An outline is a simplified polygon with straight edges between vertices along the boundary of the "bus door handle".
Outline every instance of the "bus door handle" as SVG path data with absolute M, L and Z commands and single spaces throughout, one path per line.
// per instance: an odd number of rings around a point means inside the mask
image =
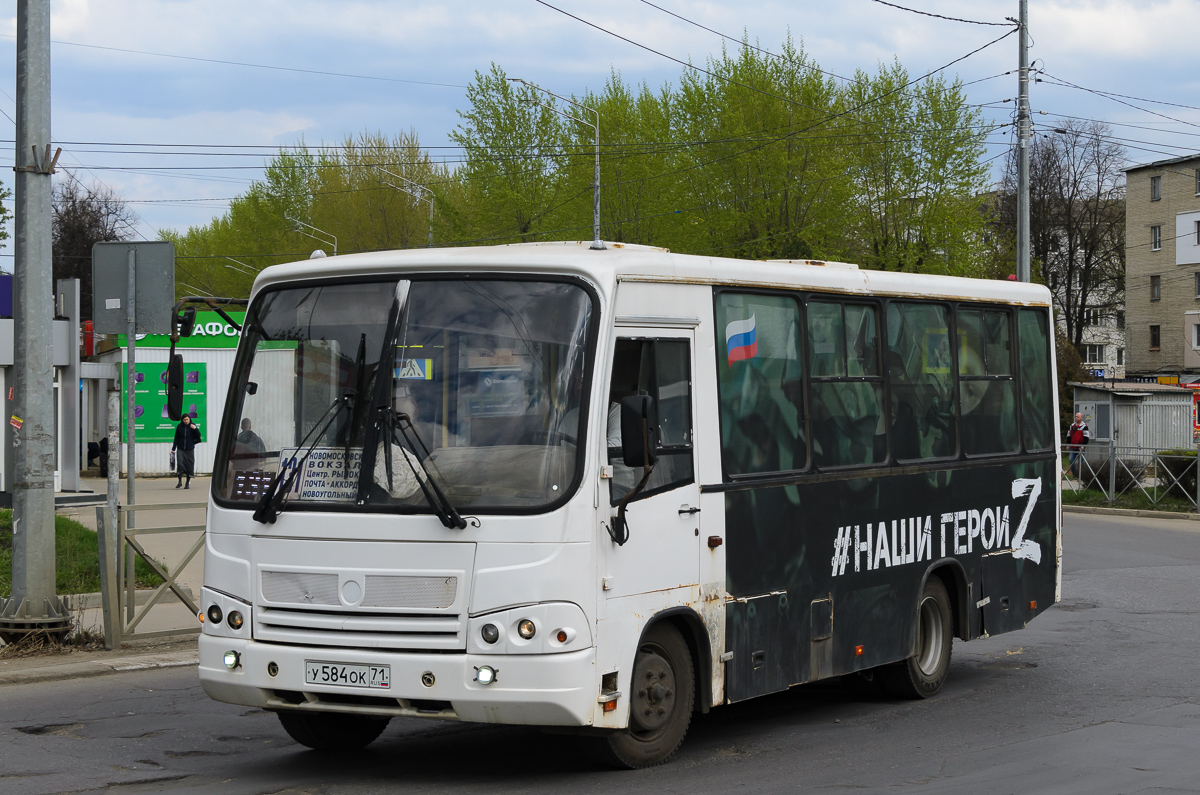
M 693 515 L 698 513 L 702 510 L 697 507 L 691 507 L 685 504 L 681 505 L 678 511 L 679 515 Z

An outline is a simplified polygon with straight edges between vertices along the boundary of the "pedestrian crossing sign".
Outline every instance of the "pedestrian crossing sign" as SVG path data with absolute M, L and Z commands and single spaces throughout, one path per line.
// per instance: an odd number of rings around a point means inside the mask
M 428 380 L 432 380 L 432 359 L 427 358 L 423 359 L 398 359 L 398 365 L 393 372 L 396 379 L 405 379 Z

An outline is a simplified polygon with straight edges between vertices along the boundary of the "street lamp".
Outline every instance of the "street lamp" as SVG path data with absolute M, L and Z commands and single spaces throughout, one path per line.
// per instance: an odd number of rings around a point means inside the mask
M 376 165 L 376 169 L 405 184 L 399 185 L 382 180 L 385 185 L 404 192 L 418 201 L 429 202 L 428 246 L 433 247 L 433 220 L 434 208 L 433 193 L 429 188 Z
M 231 269 L 241 272 L 245 274 L 254 276 L 258 273 L 255 271 L 251 270 L 249 265 L 226 255 L 222 255 L 227 259 L 234 263 L 244 267 L 237 267 L 233 265 L 225 264 L 225 267 Z
M 598 110 L 581 104 L 522 79 L 518 78 L 507 78 L 512 82 L 520 83 L 554 97 L 576 107 L 595 114 L 595 124 L 567 113 L 548 103 L 537 103 L 564 117 L 594 128 L 595 142 L 593 216 L 593 242 L 590 248 L 594 250 L 601 250 L 606 249 L 600 238 L 600 150 L 599 115 Z
M 335 257 L 337 254 L 337 240 L 336 236 L 328 232 L 289 216 L 285 215 L 285 219 L 295 224 L 294 231 L 325 244 L 329 244 L 332 239 L 333 253 Z M 306 232 L 302 227 L 312 230 L 317 235 Z M 316 235 L 325 236 L 320 238 Z

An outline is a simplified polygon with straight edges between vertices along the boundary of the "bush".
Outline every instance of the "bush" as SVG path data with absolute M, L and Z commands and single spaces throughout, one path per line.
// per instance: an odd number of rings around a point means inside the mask
M 1172 497 L 1194 501 L 1196 497 L 1197 479 L 1196 462 L 1197 451 L 1193 449 L 1175 449 L 1158 451 L 1160 465 L 1171 473 L 1174 479 L 1164 473 L 1160 475 L 1159 482 L 1161 486 L 1167 489 L 1167 494 Z

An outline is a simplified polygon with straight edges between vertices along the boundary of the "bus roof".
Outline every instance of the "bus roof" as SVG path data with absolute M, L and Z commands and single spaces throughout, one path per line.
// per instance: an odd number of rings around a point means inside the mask
M 472 247 L 425 248 L 324 257 L 268 267 L 256 277 L 254 293 L 268 286 L 298 280 L 407 273 L 478 272 L 579 275 L 605 288 L 620 281 L 696 284 L 800 289 L 847 294 L 978 300 L 1049 307 L 1051 295 L 1045 286 L 1019 282 L 859 269 L 856 265 L 816 260 L 779 260 L 759 261 L 673 253 L 664 248 L 608 242 L 606 250 L 591 250 L 589 241 L 575 242 L 554 242 Z

